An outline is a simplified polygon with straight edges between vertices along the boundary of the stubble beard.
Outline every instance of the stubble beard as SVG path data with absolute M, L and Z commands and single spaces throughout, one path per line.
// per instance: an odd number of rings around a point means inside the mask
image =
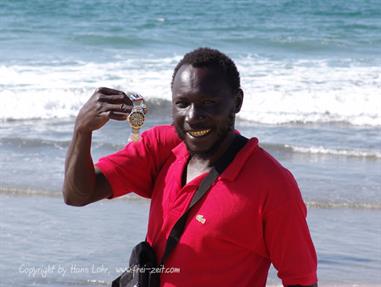
M 183 128 L 178 126 L 174 123 L 173 124 L 175 127 L 177 134 L 181 140 L 183 140 L 191 157 L 195 156 L 200 158 L 203 159 L 207 159 L 209 158 L 219 149 L 225 138 L 234 128 L 235 118 L 235 112 L 233 111 L 228 115 L 228 120 L 224 126 L 220 127 L 217 131 L 217 139 L 215 142 L 208 150 L 200 152 L 196 152 L 191 150 L 189 146 L 185 140 L 186 133 L 185 133 Z

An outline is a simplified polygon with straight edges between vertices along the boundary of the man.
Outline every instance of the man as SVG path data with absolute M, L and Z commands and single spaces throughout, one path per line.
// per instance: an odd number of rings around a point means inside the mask
M 100 128 L 110 119 L 125 120 L 131 108 L 131 103 L 123 92 L 106 88 L 99 88 L 80 111 L 75 123 L 74 134 L 67 155 L 63 193 L 67 204 L 81 206 L 101 199 L 117 197 L 132 192 L 151 199 L 147 239 L 160 259 L 163 255 L 166 241 L 172 227 L 186 209 L 197 187 L 216 161 L 227 149 L 238 132 L 234 130 L 235 114 L 240 111 L 243 100 L 243 92 L 240 87 L 239 74 L 233 61 L 219 51 L 201 47 L 185 55 L 174 71 L 172 82 L 172 102 L 173 126 L 159 126 L 145 132 L 139 141 L 128 144 L 124 149 L 102 159 L 94 166 L 90 152 L 92 131 Z M 191 209 L 183 235 L 164 266 L 180 268 L 180 273 L 161 273 L 161 286 L 265 286 L 268 272 L 271 262 L 275 266 L 284 286 L 317 286 L 316 267 L 316 255 L 306 222 L 306 209 L 296 183 L 291 173 L 259 146 L 257 138 L 252 138 L 237 155 L 233 161 L 219 177 L 205 196 Z

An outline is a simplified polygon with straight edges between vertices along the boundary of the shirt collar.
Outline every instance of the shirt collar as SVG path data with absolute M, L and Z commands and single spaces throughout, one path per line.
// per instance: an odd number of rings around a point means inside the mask
M 189 153 L 185 144 L 184 141 L 181 141 L 177 146 L 172 149 L 172 152 L 175 156 L 177 160 L 187 160 L 189 157 Z
M 250 156 L 258 147 L 258 139 L 254 137 L 249 140 L 246 144 L 238 153 L 233 160 L 222 174 L 220 179 L 225 179 L 229 181 L 233 181 L 239 174 L 241 170 Z
M 245 164 L 247 160 L 254 151 L 258 146 L 258 139 L 254 137 L 250 139 L 247 143 L 239 152 L 236 156 L 233 161 L 225 170 L 220 176 L 220 178 L 225 180 L 232 181 L 236 178 Z M 187 161 L 189 158 L 189 153 L 186 146 L 183 141 L 171 150 L 178 161 Z

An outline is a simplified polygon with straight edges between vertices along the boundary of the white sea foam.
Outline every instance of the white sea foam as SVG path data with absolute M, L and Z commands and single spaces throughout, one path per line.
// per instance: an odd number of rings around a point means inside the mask
M 257 60 L 248 58 L 240 62 L 239 67 L 241 71 L 243 87 L 246 91 L 245 106 L 240 114 L 243 118 L 264 123 L 311 122 L 345 122 L 355 125 L 381 126 L 381 66 L 361 66 L 348 63 L 344 66 L 331 66 L 328 61 L 315 61 L 277 62 L 265 60 Z
M 293 122 L 344 122 L 355 125 L 381 126 L 381 67 L 376 65 L 362 65 L 349 61 L 334 65 L 325 60 L 277 61 L 255 57 L 236 58 L 241 75 L 243 88 L 245 92 L 245 102 L 239 117 L 247 120 L 273 124 Z M 118 89 L 138 91 L 148 98 L 158 98 L 170 100 L 170 84 L 172 71 L 180 57 L 171 57 L 158 59 L 122 59 L 118 62 L 102 63 L 66 63 L 50 65 L 16 65 L 0 66 L 1 90 L 0 120 L 40 118 L 62 118 L 75 116 L 83 103 L 89 98 L 96 87 L 105 86 Z
M 361 157 L 368 158 L 381 159 L 381 153 L 376 151 L 367 150 L 353 149 L 338 149 L 326 148 L 321 146 L 313 147 L 307 147 L 295 146 L 285 145 L 285 148 L 291 149 L 294 152 L 305 153 L 321 155 L 345 156 L 348 157 Z
M 171 76 L 171 69 L 165 68 L 163 62 L 157 68 L 154 62 L 145 62 L 143 69 L 140 63 L 133 61 L 125 61 L 127 62 L 105 64 L 91 63 L 80 63 L 70 66 L 49 66 L 45 65 L 33 66 L 4 66 L 0 67 L 1 88 L 0 95 L 2 102 L 0 106 L 0 119 L 60 118 L 70 117 L 76 115 L 79 109 L 86 101 L 97 87 L 103 86 L 125 90 L 133 90 L 141 92 L 144 96 L 169 99 L 169 80 Z

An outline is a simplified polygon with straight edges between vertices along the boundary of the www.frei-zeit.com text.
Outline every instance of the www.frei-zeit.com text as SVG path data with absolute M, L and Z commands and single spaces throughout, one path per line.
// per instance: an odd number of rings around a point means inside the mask
M 180 273 L 180 268 L 172 267 L 167 267 L 167 268 L 163 266 L 155 268 L 139 267 L 135 266 L 131 267 L 117 267 L 111 268 L 107 267 L 103 264 L 98 265 L 92 264 L 88 266 L 77 264 L 64 265 L 62 264 L 50 264 L 44 265 L 34 266 L 27 264 L 21 264 L 18 269 L 19 273 L 27 276 L 28 277 L 35 278 L 37 277 L 46 278 L 51 275 L 67 276 L 70 274 L 119 274 L 125 272 L 125 271 L 137 273 L 138 272 L 142 273 L 147 271 L 153 273 Z

